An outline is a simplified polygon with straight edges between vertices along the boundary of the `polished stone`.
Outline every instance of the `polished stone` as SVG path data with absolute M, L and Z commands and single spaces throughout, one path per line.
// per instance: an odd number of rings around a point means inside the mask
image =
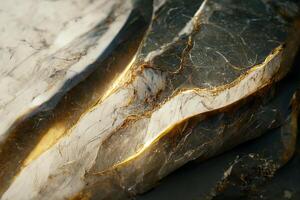
M 297 4 L 292 1 L 283 2 L 258 0 L 248 1 L 226 0 L 193 0 L 181 1 L 177 0 L 153 1 L 143 0 L 125 1 L 102 1 L 98 2 L 99 6 L 94 6 L 92 0 L 81 7 L 77 7 L 79 23 L 53 31 L 53 42 L 44 50 L 37 50 L 37 56 L 15 68 L 9 65 L 3 74 L 5 80 L 14 80 L 3 84 L 4 105 L 1 109 L 3 119 L 0 125 L 1 129 L 0 164 L 0 193 L 3 199 L 70 199 L 75 198 L 108 199 L 122 199 L 131 198 L 150 189 L 161 179 L 188 162 L 196 159 L 204 161 L 249 140 L 259 137 L 270 130 L 288 124 L 289 104 L 282 105 L 275 100 L 280 96 L 275 90 L 290 69 L 300 41 L 300 25 L 297 16 Z M 18 96 L 12 101 L 7 98 L 11 91 Z M 261 158 L 254 157 L 253 164 L 261 165 Z M 56 16 L 52 12 L 44 11 L 42 15 Z M 21 79 L 21 89 L 13 82 Z M 80 13 L 87 5 L 91 6 L 86 12 Z M 58 17 L 54 24 L 62 23 Z M 286 99 L 291 100 L 293 95 L 287 95 Z M 291 159 L 288 153 L 286 160 Z M 6 17 L 14 22 L 14 18 Z

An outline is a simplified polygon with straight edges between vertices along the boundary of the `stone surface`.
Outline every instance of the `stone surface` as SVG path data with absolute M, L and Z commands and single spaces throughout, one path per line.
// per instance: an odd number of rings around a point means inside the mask
M 291 134 L 286 134 L 291 132 L 287 126 L 270 130 L 263 136 L 259 138 L 241 145 L 225 153 L 204 162 L 192 162 L 173 173 L 169 176 L 161 181 L 158 187 L 151 191 L 138 197 L 137 200 L 172 199 L 176 200 L 187 199 L 211 199 L 220 180 L 224 177 L 224 173 L 231 165 L 237 161 L 241 162 L 250 155 L 259 156 L 261 160 L 269 161 L 272 165 L 276 167 L 272 177 L 267 177 L 253 176 L 256 174 L 250 174 L 254 177 L 258 178 L 254 185 L 255 191 L 249 192 L 246 186 L 251 189 L 249 185 L 236 184 L 239 179 L 235 179 L 230 183 L 243 186 L 240 189 L 231 187 L 227 188 L 226 192 L 218 192 L 218 199 L 284 199 L 286 191 L 292 195 L 291 199 L 298 199 L 300 194 L 300 184 L 299 179 L 300 175 L 299 148 L 299 137 L 297 137 L 298 144 L 295 150 L 294 148 L 295 137 Z M 281 118 L 288 118 L 291 112 L 291 100 L 294 93 L 299 89 L 300 83 L 299 69 L 300 63 L 300 56 L 298 55 L 293 71 L 275 86 L 275 96 L 273 100 L 273 104 L 280 108 Z M 258 168 L 257 162 L 248 162 L 248 165 L 243 165 L 245 174 L 246 174 Z M 289 162 L 286 164 L 284 157 L 289 158 L 294 150 L 295 153 Z
M 297 17 L 298 7 L 293 1 L 283 2 L 254 0 L 250 1 L 191 0 L 183 1 L 175 0 L 155 1 L 152 9 L 152 1 L 141 0 L 131 1 L 108 1 L 82 2 L 84 8 L 96 9 L 89 12 L 74 4 L 78 12 L 72 11 L 69 18 L 55 18 L 53 30 L 45 33 L 53 33 L 45 50 L 38 50 L 35 57 L 30 57 L 16 67 L 10 64 L 7 58 L 8 66 L 3 73 L 3 80 L 12 80 L 3 83 L 3 98 L 1 130 L 0 163 L 0 189 L 1 199 L 66 199 L 70 198 L 113 199 L 130 198 L 151 188 L 162 178 L 191 160 L 205 160 L 246 141 L 258 137 L 270 129 L 275 128 L 285 123 L 287 109 L 281 109 L 280 104 L 274 100 L 274 88 L 278 81 L 282 79 L 290 69 L 299 44 L 300 25 Z M 58 30 L 59 24 L 72 18 L 75 12 L 80 21 Z M 54 3 L 54 12 L 42 11 L 41 16 L 55 16 L 55 6 L 63 7 Z M 5 10 L 13 10 L 7 2 Z M 16 94 L 16 98 L 9 99 L 11 93 Z M 6 19 L 19 22 L 8 15 Z M 32 4 L 24 2 L 23 9 L 28 6 Z M 21 79 L 20 87 L 14 81 Z M 26 56 L 21 50 L 17 55 Z M 17 33 L 21 30 L 11 27 Z M 43 7 L 43 2 L 38 4 L 33 4 Z M 88 12 L 86 17 L 80 12 Z M 28 33 L 19 37 L 26 37 Z
M 101 55 L 117 35 L 129 16 L 131 4 L 120 1 L 108 1 L 102 0 L 91 3 L 87 0 L 83 1 L 22 1 L 17 0 L 13 1 L 5 1 L 1 2 L 1 19 L 2 29 L 0 33 L 1 43 L 1 93 L 0 108 L 1 124 L 0 135 L 4 140 L 7 130 L 17 118 L 21 118 L 39 107 L 59 92 L 62 94 L 84 78 L 83 71 Z M 76 76 L 82 77 L 75 79 Z M 71 78 L 74 82 L 70 83 Z

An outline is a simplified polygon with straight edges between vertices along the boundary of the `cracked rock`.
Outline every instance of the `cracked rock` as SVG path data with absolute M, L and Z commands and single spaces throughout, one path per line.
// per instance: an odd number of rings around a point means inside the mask
M 126 199 L 148 190 L 164 177 L 188 162 L 196 159 L 204 161 L 249 140 L 259 137 L 270 129 L 282 126 L 286 123 L 279 105 L 273 103 L 275 85 L 289 72 L 299 45 L 300 24 L 297 10 L 289 4 L 298 5 L 292 1 L 280 2 L 257 0 L 250 1 L 222 0 L 176 0 L 152 1 L 145 0 L 123 1 L 81 1 L 74 5 L 69 0 L 64 3 L 51 2 L 52 9 L 36 14 L 42 22 L 57 15 L 45 33 L 33 28 L 24 33 L 16 27 L 35 23 L 40 27 L 40 20 L 35 21 L 22 12 L 17 16 L 9 14 L 17 0 L 4 4 L 6 19 L 13 22 L 8 31 L 13 32 L 25 42 L 22 46 L 10 41 L 3 41 L 19 47 L 3 50 L 6 64 L 1 73 L 1 85 L 0 176 L 0 193 L 1 199 L 96 199 Z M 26 10 L 43 8 L 45 2 L 30 1 L 21 5 Z M 63 6 L 73 9 L 70 15 L 61 13 L 62 17 L 55 12 Z M 262 166 L 266 163 L 260 157 L 249 160 Z M 289 160 L 291 154 L 287 153 L 283 159 Z M 6 38 L 8 33 L 4 31 L 0 36 Z M 41 34 L 31 39 L 27 35 Z M 22 52 L 31 47 L 27 55 Z M 35 39 L 41 37 L 41 43 Z M 289 133 L 286 141 L 289 145 Z

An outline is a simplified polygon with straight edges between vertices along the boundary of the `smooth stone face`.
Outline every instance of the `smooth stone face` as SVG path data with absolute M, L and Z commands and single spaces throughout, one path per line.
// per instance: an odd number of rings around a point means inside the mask
M 88 59 L 88 63 L 81 65 L 79 60 L 69 67 L 80 66 L 84 67 L 83 71 L 79 73 L 74 77 L 67 80 L 62 88 L 53 89 L 54 95 L 46 102 L 41 101 L 37 108 L 29 112 L 28 114 L 21 118 L 15 116 L 15 123 L 9 130 L 3 129 L 5 138 L 4 142 L 0 142 L 0 195 L 8 185 L 7 185 L 24 165 L 37 157 L 40 153 L 45 151 L 59 140 L 78 120 L 83 113 L 90 107 L 97 103 L 111 84 L 116 75 L 124 70 L 124 65 L 128 65 L 136 51 L 150 20 L 151 14 L 151 3 L 148 11 L 140 8 L 140 12 L 136 10 L 137 4 L 130 9 L 125 4 L 120 7 L 111 7 L 111 17 L 115 15 L 120 18 L 115 19 L 111 18 L 109 21 L 114 28 L 119 24 L 122 29 L 114 35 L 110 33 L 103 38 L 103 26 L 108 27 L 107 19 L 102 20 L 97 17 L 92 20 L 101 20 L 95 27 L 87 27 L 85 34 L 71 42 L 69 49 L 73 51 L 79 51 L 84 50 L 87 54 L 84 59 Z M 92 43 L 96 45 L 95 40 L 100 39 L 99 47 L 93 46 L 92 51 L 87 51 L 78 47 L 87 43 Z M 51 76 L 55 83 L 59 84 L 64 81 L 65 76 Z M 51 57 L 46 59 L 44 68 L 51 64 L 53 59 L 58 60 Z M 37 80 L 33 85 L 27 86 L 28 91 L 33 87 L 42 87 Z M 27 103 L 25 98 L 20 105 L 26 108 L 31 107 Z M 12 116 L 16 114 L 20 111 L 16 106 L 10 113 Z M 32 74 L 40 79 L 39 81 L 44 81 L 44 77 L 36 74 Z M 112 41 L 106 50 L 105 44 L 110 42 L 107 37 L 111 37 Z M 91 21 L 85 22 L 77 21 L 82 27 Z M 62 55 L 67 53 L 64 48 L 58 53 Z M 1 121 L 0 125 L 7 126 L 6 121 Z M 61 65 L 64 60 L 60 59 L 57 65 Z M 72 85 L 77 85 L 70 91 L 68 91 Z M 66 57 L 71 60 L 69 53 Z M 107 7 L 99 6 L 103 9 L 107 9 Z M 3 109 L 8 110 L 9 105 Z M 27 81 L 24 76 L 22 81 Z M 126 18 L 122 22 L 122 16 Z M 105 43 L 100 42 L 104 38 Z M 98 48 L 104 48 L 103 52 Z M 117 5 L 118 2 L 111 2 Z M 45 15 L 52 15 L 46 12 Z M 10 115 L 5 118 L 10 119 Z M 10 87 L 15 86 L 11 83 Z M 23 99 L 20 95 L 19 100 Z M 49 66 L 47 69 L 52 70 Z M 31 95 L 25 93 L 23 95 Z
M 44 1 L 37 3 L 33 0 L 27 1 L 23 1 L 15 0 L 1 3 L 1 24 L 3 24 L 3 28 L 0 32 L 0 54 L 1 58 L 0 89 L 1 94 L 0 103 L 0 143 L 6 138 L 8 130 L 16 120 L 21 119 L 25 116 L 42 107 L 47 107 L 41 109 L 51 109 L 55 104 L 55 100 L 49 103 L 54 95 L 58 96 L 64 94 L 71 88 L 86 77 L 92 71 L 87 67 L 97 60 L 98 56 L 105 53 L 105 49 L 111 44 L 126 21 L 130 13 L 132 6 L 130 2 L 100 0 L 91 4 L 90 1 Z
M 7 132 L 8 137 L 1 146 L 0 167 L 4 169 L 0 177 L 2 199 L 67 199 L 71 198 L 114 199 L 130 198 L 151 188 L 161 179 L 186 163 L 195 159 L 204 160 L 221 153 L 237 145 L 261 135 L 270 129 L 282 125 L 285 119 L 277 117 L 285 111 L 274 99 L 273 89 L 275 85 L 288 72 L 299 44 L 299 25 L 295 16 L 287 19 L 279 13 L 268 2 L 256 1 L 250 2 L 229 0 L 225 2 L 216 0 L 206 1 L 180 1 L 174 0 L 156 1 L 153 8 L 154 12 L 151 21 L 152 2 L 138 0 L 124 8 L 121 3 L 111 7 L 108 16 L 123 16 L 123 21 L 108 17 L 99 25 L 86 32 L 81 39 L 72 41 L 71 50 L 85 42 L 95 44 L 94 37 L 100 40 L 99 44 L 103 49 L 92 48 L 94 53 L 87 51 L 88 65 L 80 65 L 83 71 L 78 72 L 78 76 L 68 79 L 65 91 L 57 88 L 45 96 L 52 97 L 45 105 L 39 98 L 40 108 L 48 108 L 36 111 L 16 122 Z M 114 21 L 120 26 L 115 35 L 108 32 L 110 26 L 115 27 Z M 106 40 L 102 33 L 114 40 Z M 24 133 L 30 133 L 30 138 L 24 137 Z M 28 107 L 27 101 L 21 106 Z M 123 49 L 129 50 L 124 54 Z
M 185 9 L 189 9 L 187 5 L 170 18 L 178 23 L 178 28 L 166 27 L 173 32 L 164 31 L 164 24 L 169 26 L 169 23 L 162 23 L 172 15 L 168 12 L 163 13 L 165 6 L 162 7 L 156 18 L 145 43 L 142 50 L 141 56 L 149 52 L 148 56 L 146 60 L 152 66 L 168 73 L 170 80 L 170 84 L 173 90 L 179 87 L 189 87 L 212 88 L 227 84 L 233 81 L 253 67 L 263 62 L 270 53 L 279 45 L 284 42 L 288 31 L 288 23 L 276 15 L 274 10 L 269 9 L 269 5 L 257 0 L 250 3 L 242 1 L 208 1 L 203 3 L 203 7 L 199 14 L 199 19 L 187 23 L 185 20 L 192 14 L 187 14 L 187 17 L 182 17 Z M 165 36 L 174 41 L 166 45 L 161 41 Z M 153 48 L 146 45 L 156 44 L 162 46 L 153 52 Z M 166 9 L 175 10 L 180 7 L 171 4 L 171 9 L 167 4 Z M 181 27 L 181 23 L 185 23 L 185 28 Z M 177 15 L 182 20 L 176 20 Z M 159 30 L 155 27 L 160 26 Z
M 185 1 L 175 0 L 170 1 L 165 1 L 156 12 L 154 18 L 152 22 L 153 23 L 148 33 L 145 41 L 142 45 L 142 49 L 138 56 L 139 59 L 145 59 L 152 52 L 162 49 L 167 46 L 174 42 L 180 35 L 180 33 L 193 17 L 203 2 L 202 0 L 189 0 Z

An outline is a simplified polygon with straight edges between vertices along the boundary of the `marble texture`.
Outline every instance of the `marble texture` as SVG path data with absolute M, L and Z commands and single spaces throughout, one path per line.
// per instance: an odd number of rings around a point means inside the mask
M 267 131 L 286 122 L 278 116 L 282 111 L 271 103 L 274 85 L 284 77 L 289 70 L 299 45 L 300 23 L 295 14 L 287 17 L 277 10 L 283 7 L 274 6 L 272 2 L 259 0 L 247 1 L 228 0 L 224 1 L 214 0 L 179 0 L 151 1 L 138 0 L 134 1 L 104 1 L 81 2 L 71 6 L 70 16 L 54 17 L 53 28 L 44 34 L 52 33 L 46 49 L 39 50 L 23 62 L 21 57 L 26 55 L 19 48 L 32 48 L 27 46 L 17 45 L 17 57 L 7 63 L 3 72 L 1 102 L 1 119 L 0 174 L 0 191 L 1 199 L 70 199 L 75 198 L 108 199 L 126 199 L 146 191 L 171 172 L 194 159 L 205 160 L 246 141 L 260 136 Z M 48 9 L 41 13 L 47 19 L 57 15 L 55 6 L 62 7 L 59 3 L 53 3 L 55 12 Z M 32 33 L 17 34 L 16 26 L 12 28 L 18 36 L 23 38 Z M 12 10 L 8 2 L 4 10 Z M 65 20 L 71 24 L 58 26 Z M 10 62 L 22 62 L 15 67 Z M 36 5 L 44 8 L 43 1 Z M 79 21 L 70 22 L 73 17 Z M 10 20 L 19 23 L 14 17 Z M 295 4 L 289 1 L 285 5 Z M 47 38 L 45 34 L 39 38 Z M 24 2 L 23 9 L 28 5 Z M 38 20 L 43 17 L 33 17 Z M 11 98 L 11 93 L 17 96 Z

